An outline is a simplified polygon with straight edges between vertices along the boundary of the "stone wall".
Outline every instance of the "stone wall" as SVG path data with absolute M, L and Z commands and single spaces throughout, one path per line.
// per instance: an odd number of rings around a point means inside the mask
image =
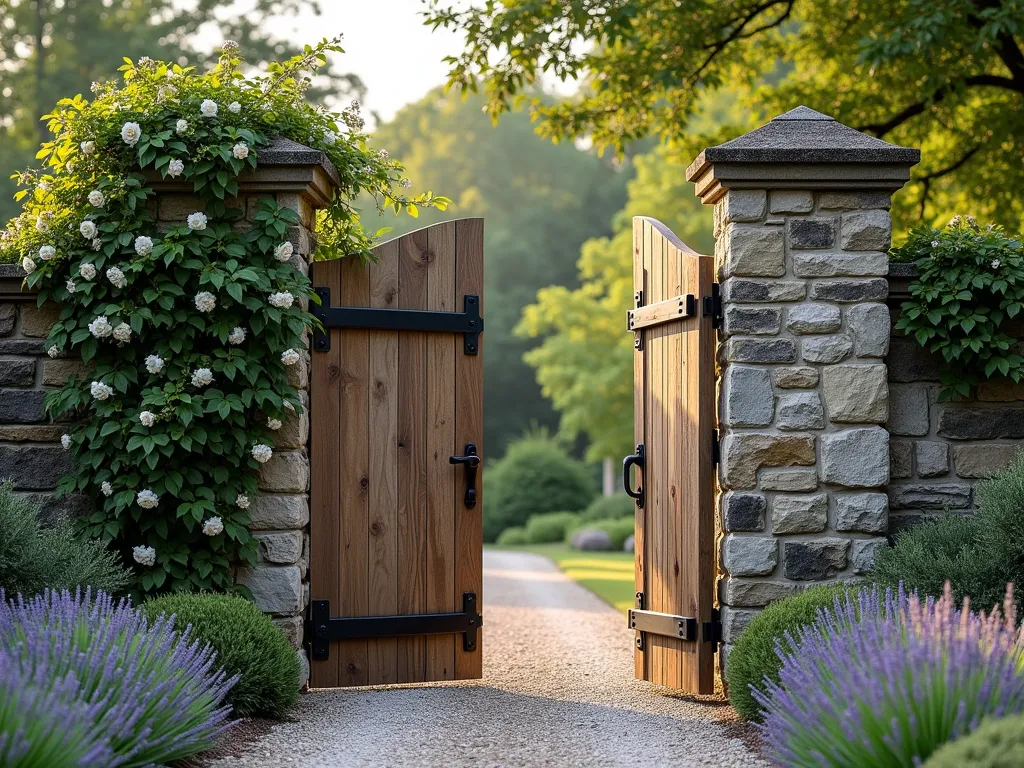
M 940 359 L 895 329 L 887 360 L 890 386 L 890 412 L 887 424 L 890 434 L 890 533 L 946 511 L 969 513 L 975 509 L 973 485 L 1007 465 L 1024 443 L 1024 386 L 1008 380 L 996 380 L 980 384 L 973 389 L 971 397 L 942 402 L 938 400 Z M 889 305 L 894 326 L 916 269 L 912 265 L 896 264 L 891 268 Z M 1015 330 L 1017 338 L 1024 340 L 1023 325 Z

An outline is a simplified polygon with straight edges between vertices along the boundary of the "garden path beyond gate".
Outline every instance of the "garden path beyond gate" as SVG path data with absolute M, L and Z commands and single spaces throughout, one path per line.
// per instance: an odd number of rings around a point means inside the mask
M 432 225 L 375 247 L 376 262 L 365 266 L 357 257 L 315 264 L 312 282 L 323 303 L 313 311 L 327 329 L 313 337 L 311 380 L 311 493 L 310 618 L 306 638 L 310 644 L 311 688 L 480 678 L 481 670 L 482 525 L 480 488 L 483 422 L 482 365 L 483 221 L 469 219 Z
M 714 467 L 717 438 L 715 431 L 715 339 L 721 305 L 713 279 L 714 259 L 694 253 L 659 221 L 637 216 L 633 221 L 635 308 L 628 313 L 628 329 L 634 333 L 634 422 L 636 453 L 624 460 L 624 486 L 637 501 L 635 533 L 635 564 L 636 608 L 629 612 L 629 626 L 636 630 L 635 677 L 691 693 L 714 692 L 714 654 L 718 646 L 719 624 L 714 602 L 716 567 L 714 552 L 715 530 Z M 630 475 L 636 467 L 636 486 Z

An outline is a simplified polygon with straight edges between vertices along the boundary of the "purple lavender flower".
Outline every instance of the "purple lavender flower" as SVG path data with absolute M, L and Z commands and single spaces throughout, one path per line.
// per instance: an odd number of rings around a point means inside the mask
M 7 600 L 0 589 L 0 701 L 0 766 L 53 764 L 108 767 L 165 764 L 211 748 L 227 727 L 230 708 L 221 704 L 237 678 L 227 679 L 223 671 L 215 670 L 213 651 L 189 639 L 188 630 L 179 636 L 163 618 L 151 624 L 125 600 L 115 604 L 109 595 L 49 591 L 31 599 Z M 37 750 L 59 750 L 60 760 L 36 762 Z
M 972 613 L 966 600 L 962 611 L 956 611 L 948 584 L 943 598 L 922 601 L 914 594 L 863 589 L 857 600 L 836 598 L 834 609 L 822 612 L 815 624 L 801 629 L 797 638 L 788 637 L 793 653 L 776 648 L 783 662 L 779 684 L 769 682 L 765 692 L 752 688 L 752 694 L 766 712 L 762 729 L 776 765 L 820 768 L 828 766 L 917 766 L 942 744 L 977 729 L 981 719 L 1024 712 L 1024 643 L 1015 625 L 1015 609 L 1010 588 L 1002 612 Z

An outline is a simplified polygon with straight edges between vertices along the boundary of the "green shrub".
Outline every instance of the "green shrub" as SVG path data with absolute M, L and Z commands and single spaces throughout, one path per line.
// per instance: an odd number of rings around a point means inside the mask
M 568 530 L 579 525 L 580 521 L 580 514 L 572 512 L 555 512 L 531 516 L 527 522 L 525 529 L 526 542 L 533 544 L 562 542 Z
M 515 526 L 506 529 L 497 537 L 496 544 L 503 546 L 517 546 L 527 544 L 527 537 L 525 528 L 520 526 Z
M 1024 768 L 1024 714 L 1000 719 L 987 720 L 975 731 L 940 748 L 923 764 L 922 768 Z
M 617 519 L 634 515 L 636 510 L 635 501 L 624 493 L 618 493 L 611 496 L 602 496 L 595 499 L 581 514 L 581 521 L 586 522 L 609 519 Z
M 790 647 L 784 638 L 787 631 L 795 635 L 798 628 L 813 623 L 820 609 L 833 607 L 836 596 L 841 599 L 848 593 L 856 593 L 860 588 L 840 584 L 818 586 L 770 605 L 757 615 L 741 633 L 728 657 L 726 672 L 730 702 L 744 720 L 761 721 L 761 709 L 751 694 L 750 687 L 754 686 L 762 691 L 766 690 L 765 677 L 778 684 L 782 662 L 776 653 L 776 641 L 780 640 L 788 651 Z
M 118 556 L 106 549 L 103 542 L 76 537 L 71 521 L 62 522 L 52 528 L 43 528 L 40 522 L 38 506 L 14 494 L 11 483 L 0 485 L 0 587 L 10 595 L 20 594 L 27 597 L 42 591 L 47 587 L 59 590 L 90 586 L 108 593 L 118 594 L 129 583 L 130 573 L 120 565 Z
M 483 520 L 485 541 L 494 542 L 499 534 L 508 527 L 525 525 L 532 515 L 560 511 L 578 511 L 586 507 L 597 493 L 595 480 L 584 464 L 568 455 L 554 440 L 543 434 L 528 436 L 509 444 L 506 455 L 492 466 L 485 476 Z
M 880 551 L 875 561 L 872 578 L 879 586 L 896 588 L 902 582 L 908 590 L 915 590 L 924 595 L 937 596 L 942 594 L 945 582 L 949 580 L 954 597 L 958 604 L 968 595 L 976 607 L 988 607 L 1001 601 L 1005 592 L 1007 580 L 995 558 L 986 554 L 982 548 L 981 538 L 982 520 L 980 516 L 962 516 L 948 515 L 933 521 L 926 521 L 897 534 L 894 546 Z
M 569 528 L 566 532 L 564 542 L 571 544 L 572 535 L 578 530 L 583 528 L 600 530 L 608 533 L 611 543 L 611 551 L 617 551 L 622 550 L 626 539 L 634 534 L 635 518 L 631 515 L 615 519 L 599 519 L 592 522 L 582 522 L 578 525 Z
M 982 603 L 973 600 L 975 607 L 987 609 L 1002 600 L 1007 581 L 1024 587 L 1024 455 L 1018 454 L 1015 461 L 993 477 L 979 484 L 975 491 L 978 508 L 980 546 L 985 555 L 983 559 L 998 565 L 1002 570 L 994 575 L 1000 577 L 997 583 L 993 577 L 992 591 L 985 595 L 986 602 Z
M 300 669 L 298 657 L 281 630 L 252 603 L 239 596 L 205 593 L 201 594 L 174 594 L 152 599 L 142 605 L 142 610 L 152 621 L 162 614 L 174 614 L 176 628 L 182 630 L 190 624 L 192 628 L 192 637 L 210 645 L 216 652 L 216 665 L 222 666 L 228 675 L 241 677 L 226 698 L 238 716 L 257 716 L 280 717 L 297 701 Z

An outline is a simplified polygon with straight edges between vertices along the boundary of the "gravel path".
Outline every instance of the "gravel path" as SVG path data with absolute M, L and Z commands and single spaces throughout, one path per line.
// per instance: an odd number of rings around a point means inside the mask
M 278 725 L 240 756 L 224 758 L 213 764 L 225 768 L 249 766 L 460 766 L 567 766 L 761 766 L 766 765 L 755 755 L 756 741 L 749 730 L 735 722 L 735 714 L 721 698 L 676 695 L 633 679 L 632 636 L 621 614 L 563 575 L 549 560 L 531 554 L 487 551 L 484 560 L 484 680 L 470 682 L 325 691 L 302 696 L 292 721 Z

